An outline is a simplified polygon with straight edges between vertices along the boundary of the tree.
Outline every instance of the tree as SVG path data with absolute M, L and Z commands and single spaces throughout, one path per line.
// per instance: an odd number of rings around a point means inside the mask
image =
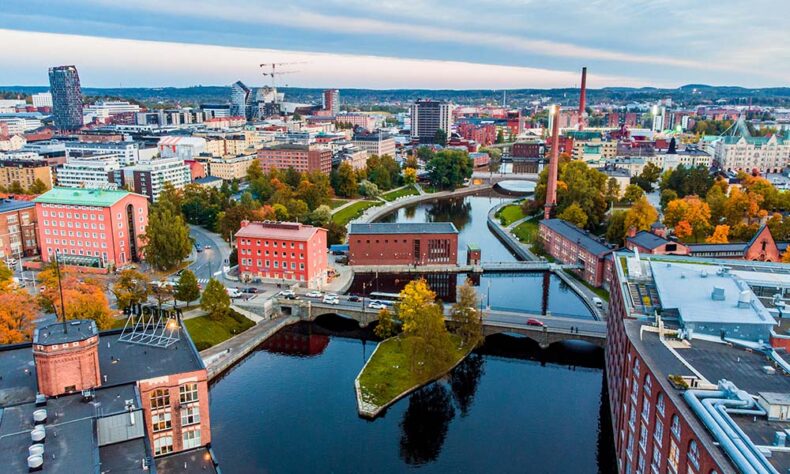
M 128 269 L 122 271 L 111 289 L 116 298 L 118 307 L 122 309 L 125 309 L 133 305 L 141 304 L 147 300 L 150 293 L 149 288 L 149 280 L 147 276 L 133 269 Z
M 471 177 L 473 170 L 473 161 L 465 151 L 453 150 L 442 150 L 434 155 L 434 157 L 427 163 L 426 168 L 428 174 L 428 178 L 433 186 L 442 189 L 454 189 L 462 185 L 466 179 Z
M 677 194 L 674 190 L 668 189 L 663 189 L 660 194 L 660 204 L 662 211 L 665 210 L 668 203 L 678 198 Z
M 442 129 L 437 129 L 434 136 L 434 143 L 438 145 L 445 146 L 446 146 L 448 136 L 446 131 Z
M 344 242 L 346 237 L 346 227 L 331 220 L 324 226 L 327 230 L 327 244 L 329 245 L 340 244 Z
M 410 282 L 400 291 L 400 300 L 396 305 L 397 314 L 402 323 L 402 328 L 404 335 L 409 336 L 416 334 L 419 326 L 422 312 L 429 306 L 434 304 L 436 295 L 429 287 L 425 279 L 421 278 Z
M 476 347 L 483 341 L 482 324 L 482 313 L 477 309 L 478 301 L 477 294 L 469 279 L 458 289 L 458 299 L 451 309 L 451 317 L 455 324 L 456 333 L 461 337 L 462 343 L 465 347 Z
M 710 229 L 710 209 L 708 205 L 705 201 L 700 200 L 697 196 L 691 195 L 681 199 L 676 199 L 668 203 L 664 213 L 664 222 L 667 226 L 672 227 L 676 226 L 680 221 L 685 221 L 692 229 L 691 235 L 696 241 L 700 241 L 706 236 Z
M 782 254 L 781 259 L 782 263 L 790 263 L 790 248 L 789 248 L 785 250 L 786 251 Z
M 38 306 L 31 295 L 25 291 L 8 291 L 0 293 L 0 344 L 10 344 L 23 342 L 31 338 L 35 320 L 38 315 Z
M 162 305 L 172 298 L 173 298 L 174 290 L 172 286 L 163 279 L 155 283 L 150 286 L 150 291 L 152 295 L 157 302 L 157 306 L 161 309 Z
M 37 177 L 27 190 L 29 194 L 42 194 L 48 190 L 49 188 L 45 183 L 38 178 Z
M 612 177 L 607 180 L 605 196 L 605 200 L 610 203 L 619 200 L 620 194 L 620 187 L 618 182 L 616 178 Z
M 654 184 L 658 181 L 661 176 L 662 169 L 653 162 L 648 162 L 644 167 L 637 179 L 636 183 L 646 192 L 651 192 Z
M 310 224 L 315 226 L 324 227 L 331 220 L 332 212 L 331 208 L 326 205 L 321 205 L 309 214 L 308 219 Z
M 625 221 L 627 212 L 625 211 L 619 210 L 612 213 L 609 218 L 606 233 L 606 241 L 619 245 L 623 245 L 626 233 Z
M 335 188 L 336 194 L 343 197 L 352 198 L 358 195 L 358 189 L 357 176 L 355 171 L 349 163 L 344 161 L 339 166 L 337 170 L 337 184 Z
M 504 134 L 502 129 L 499 129 L 497 132 L 496 139 L 496 143 L 499 144 L 504 143 L 505 141 Z
M 378 314 L 378 323 L 373 332 L 379 337 L 383 339 L 389 338 L 396 333 L 396 329 L 392 312 L 387 308 L 382 308 Z
M 705 240 L 707 243 L 720 244 L 724 244 L 728 243 L 728 238 L 730 227 L 727 225 L 717 225 L 714 230 L 711 236 L 710 236 Z
M 275 214 L 276 220 L 281 221 L 285 221 L 289 220 L 289 216 L 288 209 L 282 204 L 277 203 L 272 206 Z
M 61 296 L 58 283 L 57 270 L 54 262 L 38 274 L 38 278 L 43 288 L 39 296 L 41 305 L 46 311 L 55 312 L 58 318 L 63 318 L 62 306 L 65 306 L 65 316 L 67 320 L 78 319 L 93 319 L 100 330 L 111 328 L 113 322 L 112 315 L 104 288 L 100 282 L 91 278 L 78 279 L 73 273 L 61 269 L 61 280 L 63 300 L 63 305 L 61 305 Z
M 404 183 L 410 185 L 416 184 L 417 179 L 417 173 L 416 169 L 411 167 L 406 167 L 403 172 Z
M 559 218 L 571 223 L 575 225 L 580 228 L 586 227 L 588 219 L 586 214 L 582 208 L 576 203 L 572 203 L 571 205 L 567 207 L 560 213 L 558 215 Z
M 374 183 L 368 180 L 364 180 L 359 183 L 359 190 L 360 194 L 366 197 L 372 198 L 378 196 L 380 193 L 378 186 Z
M 674 228 L 674 233 L 679 239 L 684 240 L 693 234 L 692 227 L 687 221 L 683 220 L 677 223 Z
M 638 231 L 643 230 L 649 230 L 652 224 L 658 220 L 658 213 L 654 207 L 647 200 L 646 196 L 642 195 L 632 206 L 626 213 L 623 223 L 625 231 L 627 231 L 633 227 Z
M 13 271 L 0 259 L 0 292 L 4 292 L 9 291 L 13 288 L 14 284 L 13 279 Z
M 629 184 L 626 188 L 624 192 L 623 198 L 626 202 L 633 203 L 642 197 L 644 197 L 645 193 L 643 189 L 639 186 L 634 184 Z
M 561 154 L 559 162 L 557 200 L 558 198 L 557 212 L 561 213 L 564 209 L 574 203 L 578 204 L 588 217 L 587 228 L 597 227 L 603 220 L 607 209 L 607 202 L 605 194 L 608 179 L 606 175 L 597 170 L 591 168 L 581 161 L 570 161 L 569 155 Z M 546 199 L 548 175 L 548 169 L 544 169 L 540 174 L 535 193 L 535 200 L 542 206 Z
M 224 314 L 226 314 L 230 307 L 230 298 L 224 286 L 217 280 L 211 277 L 201 297 L 201 307 L 205 310 L 209 312 L 209 318 L 216 320 L 221 319 Z
M 189 236 L 189 230 L 180 212 L 176 213 L 171 207 L 155 205 L 149 216 L 148 224 L 145 234 L 141 236 L 143 243 L 142 249 L 146 260 L 152 267 L 163 271 L 172 269 L 189 256 L 192 246 L 192 241 Z
M 195 274 L 187 269 L 182 271 L 177 282 L 175 287 L 174 298 L 177 301 L 182 301 L 186 303 L 197 300 L 200 296 L 200 289 Z

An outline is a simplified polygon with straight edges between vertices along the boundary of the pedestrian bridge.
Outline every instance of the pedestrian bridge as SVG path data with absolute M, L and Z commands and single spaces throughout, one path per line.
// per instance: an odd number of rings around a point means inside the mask
M 507 333 L 516 334 L 528 337 L 538 343 L 544 349 L 553 343 L 569 340 L 581 340 L 601 347 L 605 345 L 607 330 L 606 322 L 535 313 L 513 312 L 483 309 L 483 330 L 485 336 Z M 274 310 L 284 315 L 298 317 L 303 320 L 312 321 L 321 316 L 334 315 L 354 320 L 364 327 L 378 320 L 378 310 L 367 308 L 361 303 L 346 302 L 336 305 L 327 304 L 314 300 L 291 300 L 277 297 L 274 301 Z M 532 325 L 527 323 L 530 318 L 542 322 L 544 326 Z
M 483 262 L 478 265 L 441 264 L 421 265 L 417 266 L 411 265 L 355 265 L 350 267 L 356 273 L 412 273 L 416 274 L 439 273 L 465 273 L 506 272 L 510 273 L 527 272 L 539 272 L 548 271 L 555 272 L 559 270 L 584 268 L 578 264 L 562 264 L 540 261 L 514 261 L 512 262 Z

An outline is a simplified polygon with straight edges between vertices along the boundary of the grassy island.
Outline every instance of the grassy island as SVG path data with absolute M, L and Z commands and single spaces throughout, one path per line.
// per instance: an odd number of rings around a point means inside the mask
M 393 403 L 419 388 L 444 376 L 462 361 L 482 341 L 482 327 L 474 289 L 468 282 L 460 289 L 458 302 L 453 305 L 449 315 L 455 332 L 451 333 L 446 329 L 444 307 L 435 301 L 435 293 L 429 289 L 427 283 L 423 279 L 410 282 L 401 293 L 394 313 L 387 309 L 381 309 L 375 331 L 381 337 L 387 338 L 379 344 L 365 365 L 355 381 L 359 414 L 372 419 Z M 402 331 L 396 335 L 398 328 L 396 317 Z

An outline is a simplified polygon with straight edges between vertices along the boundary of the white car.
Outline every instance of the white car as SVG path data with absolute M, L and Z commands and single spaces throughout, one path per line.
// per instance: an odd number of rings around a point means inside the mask
M 327 304 L 335 305 L 339 304 L 339 299 L 337 296 L 327 295 L 323 297 L 322 303 Z
M 305 293 L 307 294 L 304 295 L 309 298 L 321 298 L 323 295 L 323 293 L 319 291 L 314 291 L 316 290 Z
M 294 297 L 295 295 L 294 291 L 290 290 L 284 290 L 279 292 L 279 296 L 286 297 Z
M 234 298 L 238 298 L 242 296 L 242 293 L 236 288 L 226 288 L 226 291 L 229 297 Z
M 379 301 L 373 300 L 375 301 L 371 301 L 368 305 L 368 308 L 375 309 L 383 309 L 387 307 L 385 304 Z

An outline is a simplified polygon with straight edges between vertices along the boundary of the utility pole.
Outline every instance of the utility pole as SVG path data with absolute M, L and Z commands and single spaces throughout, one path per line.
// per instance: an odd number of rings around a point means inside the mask
M 55 258 L 56 269 L 56 273 L 58 281 L 59 292 L 61 305 L 61 315 L 64 329 L 64 333 L 68 333 L 68 326 L 66 323 L 66 316 L 64 299 L 62 283 L 59 259 L 60 261 L 60 254 L 59 249 L 56 249 Z

